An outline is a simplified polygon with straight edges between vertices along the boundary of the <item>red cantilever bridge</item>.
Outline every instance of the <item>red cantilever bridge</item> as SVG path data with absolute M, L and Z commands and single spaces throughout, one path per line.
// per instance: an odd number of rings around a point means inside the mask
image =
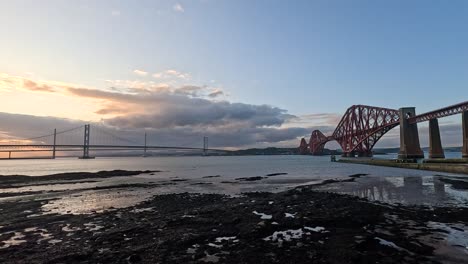
M 415 114 L 415 107 L 400 108 L 399 110 L 363 105 L 354 105 L 347 109 L 347 110 L 331 136 L 327 136 L 318 130 L 313 130 L 308 144 L 305 138 L 301 139 L 299 150 L 301 154 L 321 155 L 327 142 L 334 140 L 338 142 L 341 147 L 343 152 L 343 156 L 372 156 L 372 149 L 381 137 L 400 124 L 400 147 L 399 158 L 423 158 L 424 156 L 420 147 L 417 123 L 429 121 L 429 150 L 430 158 L 443 158 L 444 154 L 441 144 L 438 122 L 438 118 L 444 117 L 457 114 L 462 114 L 463 139 L 463 157 L 468 157 L 468 100 L 461 103 L 418 115 Z

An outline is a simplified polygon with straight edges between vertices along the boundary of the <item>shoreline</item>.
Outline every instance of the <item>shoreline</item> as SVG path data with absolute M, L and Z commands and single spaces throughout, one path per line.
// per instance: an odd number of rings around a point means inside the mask
M 352 164 L 370 165 L 387 167 L 391 167 L 407 169 L 424 170 L 428 171 L 443 172 L 461 174 L 468 175 L 468 164 L 459 162 L 449 162 L 445 163 L 441 161 L 436 162 L 418 163 L 399 163 L 393 160 L 385 160 L 365 158 L 359 159 L 360 158 L 350 159 L 345 159 L 341 158 L 336 162 Z
M 120 208 L 111 208 L 81 213 L 64 210 L 49 210 L 60 197 L 4 201 L 0 202 L 0 257 L 6 263 L 221 263 L 438 263 L 467 263 L 468 245 L 468 207 L 400 205 L 377 202 L 349 195 L 334 193 L 322 188 L 326 185 L 351 184 L 368 174 L 357 173 L 340 180 L 326 180 L 319 184 L 299 186 L 289 190 L 278 192 L 248 192 L 233 196 L 209 193 L 176 193 L 152 195 L 141 202 Z M 53 179 L 61 183 L 74 181 L 76 175 L 82 180 L 104 177 L 136 176 L 150 171 L 108 171 L 93 173 L 70 173 L 17 179 L 26 187 L 46 183 Z M 151 188 L 151 184 L 123 184 L 112 186 L 95 186 L 91 190 L 108 189 L 113 192 L 123 192 L 133 189 Z M 90 189 L 81 189 L 74 191 L 67 191 L 62 195 L 79 197 Z M 165 184 L 185 183 L 185 179 L 173 179 Z M 221 176 L 213 174 L 202 178 L 217 179 Z M 288 173 L 268 173 L 269 178 Z M 249 182 L 254 179 L 243 177 L 238 182 Z M 462 189 L 467 187 L 456 181 L 448 184 L 458 184 Z
M 157 195 L 151 199 L 130 207 L 83 215 L 61 214 L 41 214 L 41 200 L 18 203 L 0 203 L 0 240 L 11 243 L 0 242 L 0 257 L 7 263 L 96 263 L 198 263 L 202 262 L 225 263 L 304 263 L 308 262 L 333 263 L 438 263 L 442 261 L 455 261 L 462 264 L 465 260 L 458 250 L 463 250 L 444 243 L 445 232 L 455 232 L 464 228 L 468 217 L 468 208 L 432 208 L 382 204 L 346 195 L 314 191 L 312 186 L 305 186 L 279 193 L 247 193 L 237 197 L 215 194 L 177 194 Z M 447 254 L 437 253 L 440 248 L 444 249 Z M 441 232 L 441 226 L 450 230 Z

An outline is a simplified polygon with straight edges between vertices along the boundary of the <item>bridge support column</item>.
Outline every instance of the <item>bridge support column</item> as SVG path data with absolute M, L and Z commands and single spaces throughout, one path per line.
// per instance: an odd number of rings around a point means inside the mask
M 54 129 L 53 145 L 53 148 L 52 159 L 55 159 L 56 157 L 56 135 L 57 135 L 56 133 L 56 129 Z
M 83 153 L 83 156 L 79 158 L 84 159 L 91 159 L 94 157 L 90 157 L 89 154 L 90 136 L 90 125 L 88 124 L 86 124 L 84 128 L 85 128 L 84 135 Z
M 372 152 L 358 152 L 358 157 L 372 157 Z
M 410 124 L 406 118 L 411 117 L 416 115 L 414 107 L 409 107 L 405 108 L 399 108 L 400 124 L 400 149 L 398 157 L 400 159 L 413 159 L 424 158 L 424 154 L 420 147 L 420 144 L 418 132 L 417 123 Z
M 207 156 L 208 155 L 207 151 L 208 147 L 208 137 L 204 136 L 203 141 L 204 139 L 203 144 L 203 156 Z
M 345 157 L 355 157 L 356 156 L 356 152 L 354 151 L 352 151 L 348 153 L 343 153 L 342 156 Z
M 438 122 L 438 119 L 430 119 L 429 122 L 429 158 L 445 158 L 444 151 L 442 147 L 440 134 Z
M 463 139 L 462 156 L 464 158 L 468 158 L 468 111 L 466 111 L 462 113 L 462 119 L 463 135 Z
M 145 131 L 144 138 L 144 152 L 143 157 L 147 157 L 147 134 Z

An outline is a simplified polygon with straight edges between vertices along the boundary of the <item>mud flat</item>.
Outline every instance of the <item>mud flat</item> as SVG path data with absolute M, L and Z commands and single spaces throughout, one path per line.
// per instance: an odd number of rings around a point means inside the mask
M 351 196 L 315 191 L 313 186 L 302 186 L 288 191 L 277 193 L 247 193 L 235 197 L 216 194 L 177 194 L 159 195 L 134 206 L 96 213 L 76 215 L 68 214 L 44 214 L 42 207 L 48 200 L 31 200 L 0 203 L 0 258 L 3 263 L 208 263 L 438 263 L 468 263 L 468 237 L 466 233 L 468 208 L 434 208 L 390 205 L 377 203 Z
M 458 162 L 453 162 L 453 160 L 450 160 L 445 163 L 441 160 L 436 162 L 432 161 L 428 163 L 400 163 L 393 160 L 364 159 L 343 159 L 343 158 L 338 161 L 344 163 L 351 163 L 360 164 L 381 166 L 403 168 L 410 169 L 427 170 L 432 171 L 453 173 L 466 174 L 468 175 L 468 164 L 462 160 Z

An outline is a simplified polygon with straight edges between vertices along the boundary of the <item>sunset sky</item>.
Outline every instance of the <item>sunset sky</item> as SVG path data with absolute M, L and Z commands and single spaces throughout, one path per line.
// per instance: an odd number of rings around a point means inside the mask
M 127 131 L 149 131 L 159 143 L 174 144 L 209 135 L 214 146 L 234 148 L 276 146 L 297 147 L 300 137 L 309 137 L 312 130 L 318 128 L 330 134 L 346 109 L 353 104 L 364 104 L 397 109 L 404 106 L 414 106 L 419 113 L 466 101 L 468 92 L 468 1 L 272 1 L 268 0 L 114 1 L 43 1 L 0 0 L 0 138 L 27 137 L 49 132 L 54 127 L 64 128 L 89 122 Z M 443 141 L 446 146 L 461 145 L 461 117 L 455 116 L 440 120 Z M 391 131 L 376 147 L 398 146 L 397 131 Z M 425 123 L 420 126 L 422 146 L 427 146 Z

